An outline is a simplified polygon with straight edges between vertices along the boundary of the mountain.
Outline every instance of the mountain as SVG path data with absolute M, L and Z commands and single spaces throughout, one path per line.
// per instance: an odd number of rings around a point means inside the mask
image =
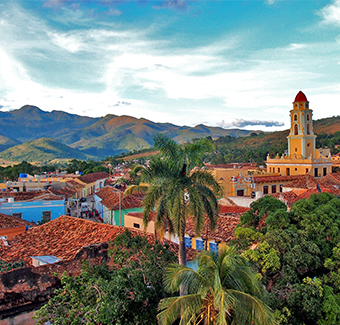
M 12 139 L 16 139 L 17 141 L 24 142 L 40 138 L 47 137 L 55 138 L 69 132 L 82 129 L 96 122 L 99 118 L 93 118 L 66 113 L 67 112 L 57 111 L 47 112 L 42 110 L 35 106 L 25 105 L 19 109 L 8 112 L 0 112 L 0 130 L 6 130 L 6 136 Z
M 82 160 L 85 160 L 89 158 L 93 158 L 79 151 L 57 141 L 53 139 L 49 138 L 40 138 L 42 139 L 32 140 L 12 147 L 0 152 L 0 159 L 11 161 L 20 161 L 37 162 L 35 161 L 43 162 L 50 161 L 54 159 L 70 159 L 74 158 Z
M 158 133 L 162 133 L 172 138 L 178 142 L 185 142 L 195 138 L 211 136 L 213 139 L 224 135 L 243 136 L 249 135 L 250 131 L 234 129 L 225 129 L 200 125 L 194 127 L 182 126 L 178 126 L 168 123 L 156 123 L 143 118 L 138 119 L 130 116 L 121 116 L 107 115 L 93 124 L 79 131 L 72 132 L 62 137 L 57 137 L 58 140 L 63 141 L 72 147 L 83 151 L 89 154 L 104 157 L 134 150 L 139 150 L 153 147 L 153 138 Z

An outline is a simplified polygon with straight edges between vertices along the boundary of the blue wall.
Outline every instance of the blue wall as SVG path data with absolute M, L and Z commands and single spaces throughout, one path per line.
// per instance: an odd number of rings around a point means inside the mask
M 65 205 L 64 200 L 55 200 L 51 201 L 43 201 L 25 202 L 1 203 L 0 208 L 0 212 L 6 214 L 11 215 L 14 213 L 22 213 L 22 219 L 29 221 L 37 222 L 42 220 L 43 211 L 51 211 L 51 220 L 58 218 L 60 216 L 65 214 Z

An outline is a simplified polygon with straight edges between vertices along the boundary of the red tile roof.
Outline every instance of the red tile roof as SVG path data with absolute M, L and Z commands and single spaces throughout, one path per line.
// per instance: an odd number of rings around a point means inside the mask
M 79 180 L 87 184 L 95 182 L 99 180 L 103 180 L 107 178 L 109 178 L 109 174 L 106 172 L 99 172 L 97 173 L 93 173 L 89 174 L 79 177 Z
M 134 217 L 138 218 L 139 219 L 143 219 L 144 215 L 143 216 L 143 212 L 129 212 L 128 215 Z M 156 213 L 157 212 L 151 211 L 150 216 L 149 214 L 150 218 L 149 220 L 151 221 L 155 221 Z
M 61 188 L 57 190 L 52 188 L 51 186 L 49 189 L 49 191 L 54 194 L 67 198 L 73 196 L 78 191 L 74 188 L 72 188 L 68 186 Z
M 266 176 L 268 175 L 261 176 L 260 175 L 251 177 L 253 181 L 254 180 L 255 183 L 268 182 L 281 182 L 294 181 L 304 176 L 305 175 L 299 175 L 281 176 Z
M 64 198 L 61 196 L 56 195 L 51 192 L 51 191 L 48 190 L 44 191 L 39 191 L 19 192 L 0 192 L 0 198 L 14 198 L 15 203 L 16 202 L 21 201 L 27 201 L 48 200 L 61 200 Z
M 96 195 L 102 199 L 101 203 L 105 206 L 111 210 L 118 210 L 119 208 L 119 193 L 120 191 L 121 201 L 121 209 L 129 209 L 142 207 L 142 199 L 139 197 L 132 195 L 124 196 L 124 192 L 109 186 L 106 186 L 96 193 Z
M 317 184 L 316 180 L 310 175 L 303 175 L 294 181 L 290 183 L 285 184 L 284 187 L 291 188 L 297 188 L 301 189 L 316 188 Z
M 6 214 L 0 213 L 0 229 L 11 228 L 24 226 L 28 225 L 29 226 L 35 226 L 35 224 L 19 218 L 17 217 L 11 216 Z
M 92 244 L 98 244 L 114 240 L 117 235 L 124 232 L 126 228 L 105 224 L 97 223 L 92 221 L 65 216 L 62 216 L 43 225 L 29 229 L 28 231 L 8 240 L 9 246 L 2 246 L 0 250 L 0 259 L 10 262 L 16 261 L 23 259 L 27 265 L 31 265 L 31 256 L 53 255 L 63 260 L 72 260 L 83 247 Z M 153 234 L 148 234 L 142 231 L 130 230 L 133 235 L 140 235 L 146 237 L 150 243 L 154 243 L 154 238 Z M 171 242 L 166 241 L 174 252 L 178 252 L 178 245 Z
M 277 199 L 281 200 L 283 202 L 288 206 L 291 206 L 293 202 L 295 202 L 298 196 L 295 192 L 291 191 L 287 191 L 289 192 L 284 192 L 272 194 L 270 195 Z
M 246 212 L 247 211 L 251 209 L 247 207 L 243 207 L 235 205 L 231 206 L 219 205 L 219 213 L 222 214 L 226 214 L 241 213 L 241 214 Z
M 213 239 L 217 241 L 227 241 L 233 238 L 235 236 L 233 235 L 235 227 L 239 224 L 242 213 L 235 213 L 231 214 L 226 215 L 220 214 L 218 219 L 218 223 L 215 231 L 213 233 L 210 229 L 209 223 L 206 219 L 204 228 L 201 233 L 201 237 L 205 240 L 208 236 L 208 239 Z M 194 223 L 192 217 L 189 217 L 187 222 L 186 229 L 186 233 L 191 236 L 196 236 Z

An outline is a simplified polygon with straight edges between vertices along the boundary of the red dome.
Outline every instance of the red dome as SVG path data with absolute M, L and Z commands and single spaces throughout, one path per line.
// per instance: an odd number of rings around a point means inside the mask
M 307 99 L 305 95 L 302 91 L 298 91 L 300 92 L 296 95 L 294 103 L 295 102 L 307 102 Z

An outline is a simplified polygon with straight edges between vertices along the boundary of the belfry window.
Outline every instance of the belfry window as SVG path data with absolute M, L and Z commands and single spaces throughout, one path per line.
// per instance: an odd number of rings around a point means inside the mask
M 294 121 L 297 121 L 298 119 L 298 118 L 297 114 L 294 114 Z
M 308 113 L 306 116 L 307 121 L 311 120 L 310 119 L 310 115 Z
M 310 126 L 311 125 L 307 124 L 307 133 L 309 136 L 310 132 Z
M 296 123 L 294 126 L 294 135 L 298 135 L 298 126 Z

